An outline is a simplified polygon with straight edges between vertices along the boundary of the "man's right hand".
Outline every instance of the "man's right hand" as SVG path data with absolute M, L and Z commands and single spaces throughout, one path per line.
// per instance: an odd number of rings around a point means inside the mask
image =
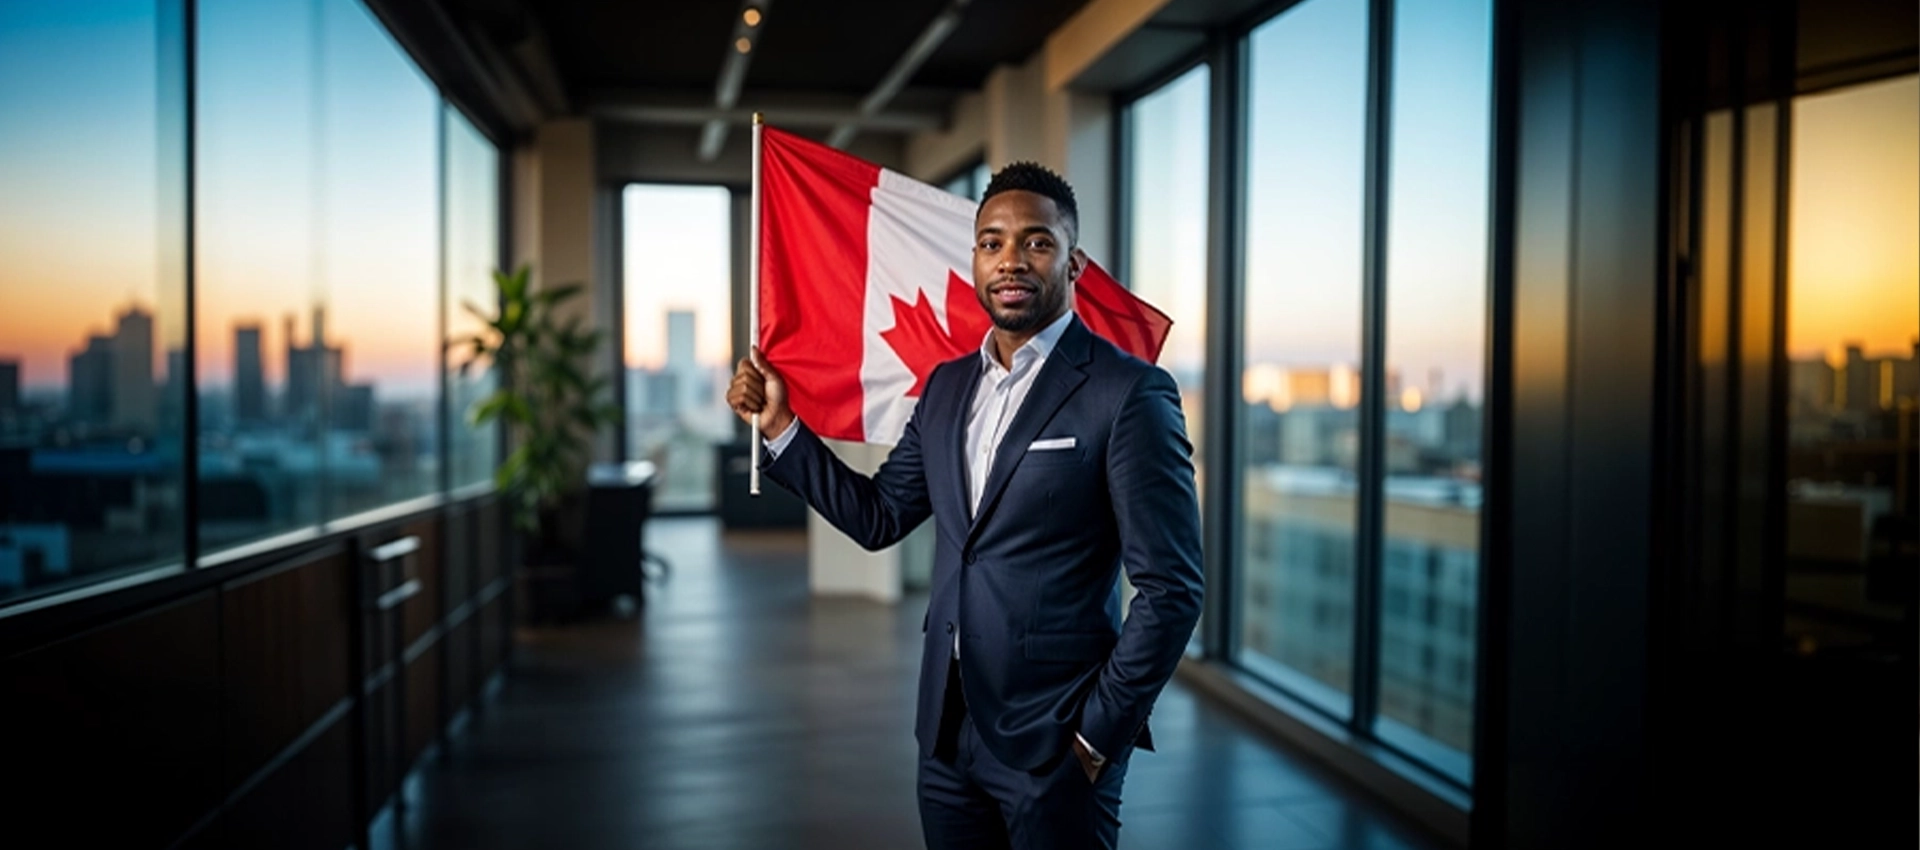
M 785 382 L 768 363 L 758 346 L 751 348 L 750 356 L 739 361 L 726 396 L 729 406 L 745 421 L 751 423 L 753 414 L 761 413 L 760 428 L 763 437 L 769 440 L 776 439 L 786 431 L 795 418 L 788 404 Z

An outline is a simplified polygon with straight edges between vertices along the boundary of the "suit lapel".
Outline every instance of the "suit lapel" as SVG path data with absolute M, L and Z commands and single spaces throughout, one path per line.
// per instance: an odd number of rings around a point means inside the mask
M 962 521 L 970 524 L 973 518 L 969 514 L 969 480 L 965 464 L 967 426 L 972 405 L 981 383 L 982 368 L 977 351 L 964 368 L 958 370 L 963 377 L 964 385 L 958 396 L 958 405 L 944 421 L 952 423 L 940 459 L 949 471 L 948 480 L 952 483 L 951 494 Z
M 968 546 L 976 538 L 1029 446 L 1070 396 L 1088 378 L 1083 368 L 1090 356 L 1091 334 L 1076 316 L 1061 337 L 996 449 L 993 464 L 967 538 Z M 962 426 L 961 454 L 955 457 L 964 462 L 964 430 Z M 971 411 L 971 397 L 961 412 L 963 419 Z M 964 466 L 960 466 L 961 477 L 964 482 Z

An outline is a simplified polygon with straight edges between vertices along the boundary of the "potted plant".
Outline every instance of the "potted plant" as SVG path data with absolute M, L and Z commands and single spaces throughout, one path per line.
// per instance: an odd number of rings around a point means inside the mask
M 617 406 L 603 399 L 609 379 L 592 375 L 591 359 L 603 340 L 603 331 L 583 327 L 579 315 L 563 318 L 559 307 L 582 293 L 580 283 L 532 288 L 529 267 L 523 266 L 511 274 L 495 270 L 493 277 L 498 297 L 498 311 L 486 311 L 469 301 L 462 306 L 487 325 L 484 331 L 456 342 L 468 353 L 459 367 L 463 374 L 477 365 L 488 364 L 497 379 L 497 390 L 474 405 L 470 418 L 475 425 L 502 422 L 510 449 L 494 472 L 494 484 L 506 499 L 514 526 L 527 535 L 526 563 L 533 565 L 576 565 L 583 535 L 582 503 L 593 440 L 599 428 L 620 421 Z

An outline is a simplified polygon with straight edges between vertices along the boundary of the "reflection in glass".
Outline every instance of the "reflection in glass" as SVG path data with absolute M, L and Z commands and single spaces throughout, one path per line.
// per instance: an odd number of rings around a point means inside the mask
M 437 484 L 438 263 L 437 96 L 367 10 L 353 0 L 200 0 L 198 14 L 196 196 L 200 526 L 204 552 L 432 492 Z
M 1196 471 L 1204 491 L 1205 461 L 1202 414 L 1206 319 L 1208 110 L 1209 68 L 1202 64 L 1130 106 L 1126 117 L 1130 143 L 1127 184 L 1131 200 L 1129 204 L 1127 286 L 1175 320 L 1158 362 L 1172 373 L 1180 387 L 1188 434 L 1194 445 Z
M 1920 77 L 1910 75 L 1795 98 L 1792 106 L 1788 246 L 1787 343 L 1789 362 L 1785 610 L 1785 651 L 1796 655 L 1887 661 L 1911 649 L 1911 621 L 1904 619 L 1914 600 L 1920 530 L 1920 221 Z
M 724 187 L 630 185 L 623 192 L 625 239 L 625 354 L 627 374 L 627 441 L 629 457 L 654 461 L 662 477 L 655 499 L 655 510 L 699 511 L 713 509 L 717 494 L 715 445 L 732 441 L 737 420 L 723 398 L 730 377 L 731 277 L 730 194 Z
M 184 265 L 168 241 L 181 232 L 185 165 L 182 102 L 183 43 L 178 5 L 134 0 L 79 4 L 57 0 L 0 3 L 0 601 L 86 583 L 140 567 L 180 563 L 183 558 Z
M 1378 734 L 1465 783 L 1470 777 L 1479 554 L 1488 200 L 1491 8 L 1487 1 L 1402 0 L 1396 4 L 1386 245 L 1386 428 Z
M 472 304 L 491 315 L 497 298 L 491 276 L 499 262 L 498 151 L 455 107 L 444 108 L 445 180 L 443 185 L 445 226 L 446 322 L 448 340 L 458 340 L 477 334 L 484 325 L 465 305 Z M 449 484 L 454 488 L 491 481 L 498 454 L 496 427 L 473 427 L 469 414 L 473 405 L 493 392 L 496 383 L 486 362 L 475 363 L 463 373 L 457 368 L 467 357 L 459 349 L 450 350 L 447 392 Z
M 1188 436 L 1193 446 L 1196 482 L 1204 500 L 1207 465 L 1203 430 L 1206 314 L 1209 66 L 1202 64 L 1128 106 L 1126 114 L 1128 147 L 1126 183 L 1128 203 L 1126 285 L 1175 320 L 1158 362 L 1173 375 L 1179 385 Z M 1189 650 L 1199 654 L 1201 627 L 1195 629 Z M 1129 600 L 1135 589 L 1123 576 L 1123 588 Z
M 320 279 L 326 299 L 327 336 L 316 325 L 311 343 L 335 350 L 320 372 L 329 503 L 325 518 L 334 519 L 435 492 L 438 486 L 439 227 L 438 136 L 441 107 L 434 89 L 368 10 L 352 0 L 325 3 L 322 63 L 319 187 Z
M 1360 398 L 1363 218 L 1367 39 L 1365 0 L 1308 0 L 1256 29 L 1250 37 L 1249 180 L 1247 191 L 1243 398 L 1239 408 L 1243 472 L 1241 532 L 1240 663 L 1337 715 L 1349 715 L 1354 604 L 1354 542 L 1356 517 L 1357 409 Z
M 318 212 L 311 200 L 318 184 L 318 40 L 310 2 L 296 0 L 201 0 L 197 8 L 196 326 L 199 405 L 199 522 L 205 551 L 320 522 L 322 508 L 317 375 L 329 359 L 323 345 L 316 352 L 314 326 L 324 325 Z

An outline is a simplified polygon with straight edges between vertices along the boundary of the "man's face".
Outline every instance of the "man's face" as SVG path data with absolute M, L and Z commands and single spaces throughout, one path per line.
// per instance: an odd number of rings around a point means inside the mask
M 1065 313 L 1070 308 L 1072 283 L 1084 266 L 1084 255 L 1072 244 L 1072 235 L 1054 200 L 1022 189 L 999 193 L 986 201 L 977 215 L 973 262 L 973 275 L 979 300 L 999 329 L 1017 334 L 1038 331 Z

